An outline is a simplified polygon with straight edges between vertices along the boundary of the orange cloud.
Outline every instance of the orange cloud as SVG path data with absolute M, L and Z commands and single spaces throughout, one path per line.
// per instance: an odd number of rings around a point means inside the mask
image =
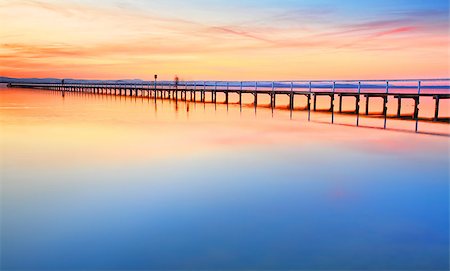
M 156 72 L 162 74 L 162 78 L 171 79 L 174 73 L 192 79 L 265 79 L 369 77 L 373 78 L 396 77 L 448 77 L 449 38 L 444 23 L 432 21 L 430 17 L 443 15 L 432 13 L 419 14 L 407 13 L 374 20 L 313 23 L 321 18 L 320 11 L 312 12 L 282 12 L 278 14 L 265 14 L 261 19 L 248 19 L 239 24 L 235 22 L 223 23 L 203 20 L 194 16 L 188 17 L 163 16 L 153 11 L 144 12 L 138 9 L 59 2 L 31 1 L 11 1 L 0 4 L 0 24 L 9 26 L 0 29 L 0 75 L 21 77 L 36 76 L 86 77 L 91 78 L 146 78 Z M 332 10 L 324 10 L 328 17 L 332 15 Z M 23 16 L 17 17 L 19 11 Z

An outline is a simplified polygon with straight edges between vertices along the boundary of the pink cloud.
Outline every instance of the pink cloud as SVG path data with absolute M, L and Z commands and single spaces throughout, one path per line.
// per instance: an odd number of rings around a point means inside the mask
M 389 35 L 395 35 L 400 34 L 413 32 L 419 29 L 417 28 L 419 27 L 409 26 L 405 26 L 403 27 L 399 27 L 392 29 L 384 31 L 379 32 L 371 36 L 374 37 L 379 37 Z

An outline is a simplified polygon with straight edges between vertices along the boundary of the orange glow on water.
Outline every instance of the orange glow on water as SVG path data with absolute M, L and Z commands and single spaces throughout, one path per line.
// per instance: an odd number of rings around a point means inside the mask
M 417 135 L 413 134 L 414 121 L 388 120 L 388 127 L 391 131 L 382 131 L 382 118 L 361 118 L 361 125 L 378 127 L 381 129 L 354 128 L 355 116 L 335 115 L 337 125 L 330 125 L 330 113 L 312 112 L 312 122 L 306 122 L 306 111 L 295 111 L 293 120 L 289 120 L 289 111 L 276 109 L 273 116 L 269 108 L 258 107 L 256 116 L 248 98 L 243 100 L 247 105 L 240 114 L 239 105 L 230 105 L 228 109 L 225 104 L 209 104 L 179 102 L 176 106 L 174 101 L 158 100 L 155 107 L 154 99 L 116 96 L 66 93 L 66 97 L 62 98 L 59 92 L 18 89 L 1 89 L 0 100 L 1 146 L 4 164 L 26 165 L 32 167 L 45 163 L 55 163 L 71 161 L 75 164 L 112 164 L 149 162 L 183 156 L 207 155 L 217 152 L 245 152 L 262 146 L 274 148 L 288 148 L 292 144 L 306 148 L 313 143 L 324 147 L 337 145 L 350 146 L 367 151 L 385 153 L 401 152 L 424 145 L 415 143 L 415 139 L 433 144 L 447 139 L 434 136 Z M 440 124 L 420 122 L 420 131 L 449 134 L 448 124 Z M 320 106 L 327 107 L 327 102 L 320 102 Z M 398 129 L 408 131 L 407 133 L 393 131 Z

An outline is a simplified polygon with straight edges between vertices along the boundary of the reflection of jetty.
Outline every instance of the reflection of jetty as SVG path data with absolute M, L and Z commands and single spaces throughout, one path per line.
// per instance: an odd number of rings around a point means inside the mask
M 332 122 L 334 122 L 335 104 L 335 97 L 339 99 L 339 112 L 342 112 L 343 97 L 351 97 L 355 99 L 355 105 L 353 113 L 357 115 L 357 126 L 359 121 L 361 99 L 365 97 L 365 115 L 369 114 L 370 99 L 377 98 L 382 99 L 383 105 L 382 114 L 385 120 L 385 128 L 386 126 L 388 98 L 397 99 L 397 114 L 391 117 L 404 118 L 401 114 L 402 100 L 409 99 L 414 101 L 414 111 L 410 118 L 416 120 L 416 131 L 419 118 L 419 111 L 420 97 L 432 97 L 435 101 L 435 112 L 433 121 L 443 121 L 439 117 L 439 107 L 440 99 L 450 99 L 450 79 L 422 79 L 420 80 L 365 80 L 357 81 L 353 80 L 290 81 L 262 81 L 252 82 L 246 81 L 242 82 L 230 81 L 188 81 L 184 82 L 160 81 L 129 83 L 110 81 L 100 82 L 78 82 L 69 80 L 53 83 L 16 82 L 7 84 L 11 87 L 16 87 L 55 90 L 65 92 L 77 92 L 145 97 L 157 99 L 162 98 L 186 101 L 187 100 L 193 101 L 217 103 L 217 93 L 223 93 L 225 97 L 225 103 L 229 104 L 229 93 L 236 93 L 239 97 L 239 104 L 242 108 L 242 95 L 247 94 L 253 95 L 255 110 L 258 104 L 258 95 L 269 95 L 271 109 L 275 108 L 277 95 L 287 95 L 289 99 L 289 108 L 292 113 L 294 109 L 294 102 L 296 95 L 306 96 L 306 109 L 309 113 L 317 110 L 317 97 L 321 96 L 330 97 L 330 107 L 325 110 L 332 112 Z

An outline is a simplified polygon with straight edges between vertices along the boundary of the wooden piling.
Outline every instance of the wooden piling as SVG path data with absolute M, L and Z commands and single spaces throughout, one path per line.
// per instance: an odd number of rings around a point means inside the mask
M 239 91 L 239 104 L 242 109 L 242 91 Z
M 307 95 L 308 99 L 307 97 L 308 103 L 308 121 L 310 121 L 311 117 L 311 103 L 312 87 L 312 83 L 310 80 L 308 83 L 308 93 Z
M 387 106 L 388 96 L 384 96 L 386 97 L 383 97 L 383 107 L 384 123 L 384 129 L 386 129 L 387 125 Z
M 294 94 L 291 90 L 291 93 L 289 95 L 289 104 L 290 114 L 290 118 L 291 120 L 293 116 L 294 104 Z
M 369 114 L 369 110 L 370 96 L 368 95 L 366 95 L 366 105 L 365 114 L 367 115 Z
M 418 90 L 417 94 L 418 94 L 417 98 L 415 100 L 415 112 L 414 116 L 416 120 L 415 130 L 416 134 L 418 132 L 419 114 L 419 107 L 418 109 L 420 102 L 421 86 L 421 82 L 419 79 L 418 84 Z
M 435 108 L 434 121 L 438 121 L 439 119 L 439 109 L 440 97 L 437 95 L 434 96 L 435 102 Z
M 332 123 L 334 123 L 334 101 L 335 95 L 333 94 L 331 95 L 330 96 L 331 101 L 330 104 L 330 110 L 332 114 Z
M 316 94 L 312 94 L 314 95 L 313 107 L 313 111 L 316 111 L 317 95 Z
M 419 97 L 415 98 L 414 99 L 414 111 L 413 118 L 416 119 L 418 118 L 419 110 L 418 105 L 419 107 Z
M 359 126 L 359 122 L 360 108 L 361 89 L 361 83 L 359 80 L 358 85 L 358 95 L 356 99 L 356 108 L 355 108 L 357 116 L 356 125 L 357 126 Z
M 254 106 L 255 114 L 256 114 L 257 109 L 257 105 L 258 97 L 257 96 L 258 84 L 259 83 L 255 82 L 254 97 Z

